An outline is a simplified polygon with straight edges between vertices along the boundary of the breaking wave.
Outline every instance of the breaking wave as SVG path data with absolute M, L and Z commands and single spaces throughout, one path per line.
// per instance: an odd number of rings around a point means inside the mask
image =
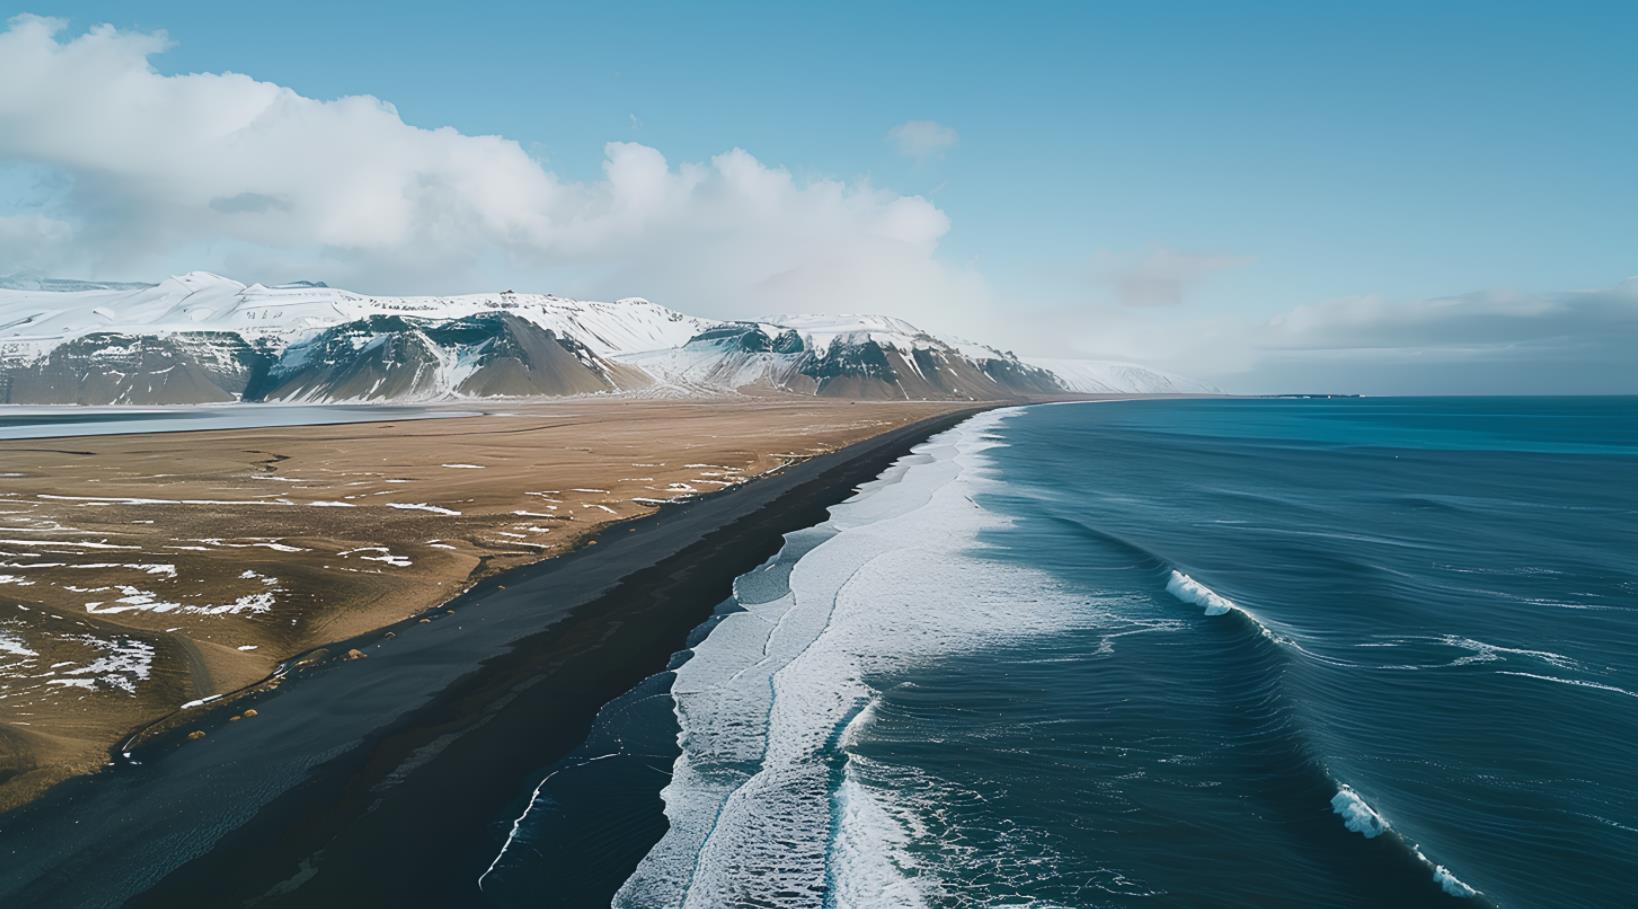
M 1219 594 L 1185 574 L 1174 569 L 1171 573 L 1166 587 L 1167 591 L 1180 600 L 1202 606 L 1206 615 L 1222 615 L 1238 608 L 1234 602 Z
M 1232 767 L 1237 754 L 1256 756 L 1245 784 L 1271 797 L 1283 823 L 1329 840 L 1321 854 L 1343 856 L 1339 864 L 1308 879 L 1339 888 L 1380 885 L 1380 893 L 1487 898 L 1422 849 L 1450 856 L 1500 894 L 1488 871 L 1422 821 L 1427 805 L 1400 798 L 1346 736 L 1351 691 L 1366 675 L 1400 667 L 1377 664 L 1377 653 L 1429 667 L 1523 659 L 1570 672 L 1580 664 L 1561 653 L 1418 631 L 1362 638 L 1332 632 L 1376 577 L 1368 562 L 1340 558 L 1318 574 L 1341 579 L 1326 622 L 1292 613 L 1265 575 L 1226 573 L 1221 592 L 1204 564 L 1242 564 L 1115 519 L 1105 499 L 1057 495 L 1051 470 L 1038 482 L 1013 467 L 1031 438 L 1019 423 L 1017 448 L 998 456 L 998 429 L 1015 411 L 995 411 L 935 436 L 834 509 L 825 523 L 787 535 L 778 555 L 735 581 L 732 599 L 676 670 L 670 702 L 678 724 L 678 752 L 662 796 L 668 828 L 614 897 L 617 907 L 984 905 L 1003 895 L 1067 894 L 1067 880 L 1127 900 L 1167 891 L 1164 869 L 1147 881 L 1133 870 L 1166 865 L 1108 861 L 1109 855 L 1142 856 L 1144 845 L 1061 847 L 1064 828 L 1006 813 L 990 780 L 967 778 L 936 750 L 967 735 L 995 761 L 1040 747 L 1029 722 L 1059 722 L 1008 712 L 1005 732 L 927 718 L 922 682 L 947 677 L 985 690 L 985 681 L 963 677 L 1004 648 L 1024 643 L 1023 663 L 1069 661 L 1113 653 L 1117 637 L 1158 630 L 1198 632 L 1149 652 L 1181 663 L 1108 664 L 1070 684 L 1096 678 L 1082 716 L 1100 716 L 1117 728 L 1079 733 L 1109 752 L 1075 758 L 1114 775 L 1089 789 L 1088 811 L 1197 811 L 1172 786 L 1224 786 L 1223 776 L 1180 768 Z M 1202 748 L 1191 750 L 1195 735 L 1123 717 L 1126 672 L 1143 681 L 1164 670 L 1179 693 L 1152 703 L 1200 710 Z M 1018 779 L 1044 779 L 1063 769 L 1036 754 Z M 1305 538 L 1299 582 L 1318 558 Z M 1086 824 L 1124 830 L 1127 824 L 1088 814 Z M 1181 615 L 1171 600 L 1201 609 L 1207 620 Z M 1123 735 L 1151 736 L 1132 750 Z
M 996 485 L 985 452 L 999 443 L 991 431 L 1013 411 L 992 411 L 930 439 L 838 507 L 824 524 L 789 535 L 779 555 L 735 584 L 736 611 L 723 618 L 678 669 L 672 695 L 681 732 L 672 779 L 662 793 L 670 828 L 616 895 L 615 906 L 815 905 L 829 898 L 836 906 L 919 905 L 928 878 L 910 873 L 915 826 L 860 779 L 848 748 L 870 719 L 879 681 L 932 659 L 1058 631 L 1095 620 L 1083 601 L 1058 593 L 1045 573 L 977 556 L 980 533 L 1008 522 L 976 504 L 973 496 Z
M 1412 858 L 1431 872 L 1433 880 L 1448 895 L 1465 898 L 1480 896 L 1480 892 L 1460 879 L 1445 867 L 1429 858 L 1418 845 L 1401 837 L 1385 817 L 1352 787 L 1345 783 L 1332 781 L 1337 789 L 1330 802 L 1333 813 L 1339 816 L 1348 831 L 1372 840 L 1387 834 L 1404 847 Z M 1182 601 L 1202 606 L 1208 616 L 1235 614 L 1249 624 L 1259 636 L 1280 646 L 1276 649 L 1335 666 L 1347 666 L 1343 662 L 1316 654 L 1305 648 L 1290 636 L 1275 632 L 1259 616 L 1180 571 L 1172 569 L 1166 587 L 1167 592 Z M 1491 647 L 1490 649 L 1541 657 L 1558 655 L 1543 652 Z M 1298 743 L 1299 753 L 1307 754 L 1306 745 Z M 1313 766 L 1313 772 L 1326 773 L 1323 769 Z
M 1333 811 L 1342 817 L 1345 825 L 1349 831 L 1360 834 L 1369 839 L 1391 832 L 1391 826 L 1383 816 L 1347 784 L 1339 784 L 1337 794 L 1332 800 Z M 1444 866 L 1433 861 L 1417 845 L 1406 842 L 1406 846 L 1415 858 L 1431 872 L 1433 880 L 1448 895 L 1463 898 L 1471 898 L 1481 895 L 1477 890 L 1458 878 Z
M 1389 826 L 1385 819 L 1349 786 L 1341 783 L 1331 803 L 1334 812 L 1343 818 L 1344 823 L 1349 831 L 1361 834 L 1367 838 L 1375 838 L 1385 832 Z

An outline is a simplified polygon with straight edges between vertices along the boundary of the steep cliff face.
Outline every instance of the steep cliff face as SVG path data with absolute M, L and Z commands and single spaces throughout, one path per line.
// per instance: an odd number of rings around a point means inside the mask
M 847 334 L 834 337 L 822 357 L 814 357 L 802 371 L 816 379 L 818 395 L 864 399 L 908 399 L 1001 400 L 1030 395 L 1060 393 L 1064 390 L 1049 372 L 1022 363 L 1010 357 L 972 357 L 943 342 L 925 336 L 909 346 L 882 342 L 867 334 Z
M 401 400 L 430 400 L 449 397 L 544 396 L 605 392 L 640 385 L 641 376 L 603 360 L 576 339 L 560 336 L 510 313 L 500 311 L 439 322 L 378 315 L 325 330 L 311 340 L 290 346 L 251 395 L 254 399 L 315 402 Z
M 212 332 L 160 337 L 101 332 L 78 336 L 30 362 L 0 362 L 0 402 L 19 404 L 118 404 L 147 405 L 232 402 L 239 399 L 274 360 L 274 355 L 231 333 Z
M 895 320 L 892 331 L 872 327 L 873 323 L 864 321 L 848 330 L 803 334 L 801 329 L 770 323 L 725 323 L 697 335 L 677 350 L 644 353 L 624 358 L 662 381 L 685 389 L 714 388 L 750 392 L 768 390 L 865 400 L 1002 400 L 1027 395 L 1062 393 L 1064 389 L 1050 372 L 1024 363 L 1009 354 L 982 348 L 974 355 Z
M 328 328 L 311 339 L 290 346 L 253 391 L 252 399 L 315 402 L 433 398 L 441 361 L 432 341 L 421 329 L 399 316 L 377 316 Z
M 27 363 L 0 363 L 0 402 L 20 404 L 132 404 L 147 405 L 269 401 L 328 403 L 355 401 L 430 400 L 453 397 L 544 396 L 593 393 L 645 387 L 647 375 L 597 356 L 586 345 L 507 313 L 488 313 L 440 322 L 379 315 L 335 326 L 279 352 L 251 344 L 232 332 L 186 333 L 162 337 L 101 333 L 80 336 Z
M 752 395 L 782 393 L 813 394 L 817 383 L 800 371 L 807 358 L 803 339 L 793 332 L 755 323 L 733 322 L 719 324 L 695 335 L 680 347 L 620 355 L 619 362 L 641 372 L 657 385 L 678 394 L 718 394 L 729 392 Z
M 418 297 L 383 297 L 359 294 L 308 281 L 272 286 L 242 283 L 206 272 L 192 272 L 152 284 L 0 278 L 0 403 L 178 404 L 246 400 L 350 401 L 505 395 L 556 395 L 643 388 L 649 376 L 610 359 L 617 352 L 676 347 L 713 324 L 637 298 L 608 302 L 572 300 L 544 294 L 501 293 Z

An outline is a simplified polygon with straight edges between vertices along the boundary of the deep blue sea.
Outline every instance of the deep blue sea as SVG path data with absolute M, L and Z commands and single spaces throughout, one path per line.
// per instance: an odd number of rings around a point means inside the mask
M 790 535 L 780 556 L 745 577 L 673 668 L 606 708 L 590 741 L 533 792 L 484 886 L 499 903 L 602 891 L 620 906 L 1609 907 L 1632 905 L 1638 888 L 1638 398 L 1416 399 L 1150 401 L 1044 406 L 988 413 L 925 444 L 816 527 Z

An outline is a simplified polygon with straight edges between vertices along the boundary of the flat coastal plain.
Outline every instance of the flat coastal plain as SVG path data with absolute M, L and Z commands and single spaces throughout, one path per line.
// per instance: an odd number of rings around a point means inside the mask
M 0 812 L 18 806 L 69 776 L 95 771 L 129 732 L 156 721 L 185 721 L 183 707 L 255 685 L 291 656 L 432 610 L 489 574 L 563 553 L 614 522 L 650 513 L 662 504 L 732 488 L 762 474 L 958 407 L 947 403 L 850 403 L 809 400 L 633 401 L 615 399 L 497 404 L 482 416 L 334 425 L 0 441 Z

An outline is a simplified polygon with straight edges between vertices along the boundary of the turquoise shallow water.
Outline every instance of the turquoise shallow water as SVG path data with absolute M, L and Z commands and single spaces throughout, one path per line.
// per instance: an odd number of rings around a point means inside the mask
M 1135 906 L 1628 905 L 1638 868 L 1638 400 L 1625 398 L 1143 401 L 1027 408 L 934 445 L 745 580 L 689 655 L 607 712 L 591 742 L 519 822 L 521 847 L 499 864 L 487 892 L 503 903 L 562 884 L 570 854 L 587 876 L 625 879 L 638 859 L 629 842 L 655 843 L 622 890 L 622 905 L 709 905 L 704 893 L 746 905 Z M 624 844 L 611 867 L 594 872 L 580 843 L 590 832 Z M 664 820 L 654 819 L 658 788 L 667 783 Z

